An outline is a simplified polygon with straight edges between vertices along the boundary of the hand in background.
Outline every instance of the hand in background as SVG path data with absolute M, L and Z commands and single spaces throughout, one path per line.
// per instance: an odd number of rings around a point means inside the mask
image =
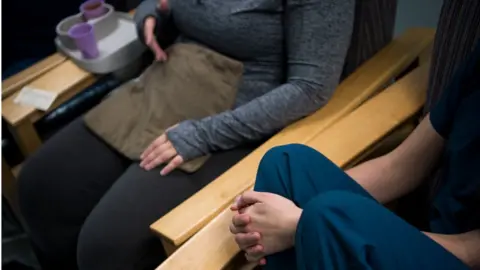
M 145 20 L 144 27 L 144 36 L 146 45 L 151 49 L 155 56 L 155 61 L 165 61 L 168 59 L 166 54 L 159 44 L 154 33 L 155 33 L 156 19 L 153 17 L 149 17 Z M 168 12 L 168 8 L 169 9 L 167 0 L 160 0 L 158 9 L 162 12 Z

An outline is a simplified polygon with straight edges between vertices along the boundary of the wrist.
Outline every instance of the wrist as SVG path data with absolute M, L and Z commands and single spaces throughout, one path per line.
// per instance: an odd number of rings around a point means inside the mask
M 289 226 L 288 224 L 290 234 L 289 239 L 290 239 L 290 243 L 289 243 L 291 247 L 295 246 L 296 233 L 299 221 L 301 216 L 303 212 L 303 209 L 299 208 L 297 208 L 296 211 L 292 212 L 292 214 L 289 219 Z
M 465 250 L 464 255 L 465 259 L 462 259 L 467 265 L 473 269 L 480 269 L 480 229 L 476 230 L 457 235 L 458 240 L 464 247 Z
M 480 230 L 476 230 L 465 233 L 453 235 L 438 234 L 432 233 L 424 233 L 429 237 L 447 250 L 454 255 L 463 262 L 470 267 L 474 269 L 480 269 L 480 258 L 477 256 L 480 252 Z

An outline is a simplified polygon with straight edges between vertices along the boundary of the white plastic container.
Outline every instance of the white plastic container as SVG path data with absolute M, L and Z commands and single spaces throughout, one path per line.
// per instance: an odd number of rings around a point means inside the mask
M 73 60 L 80 67 L 90 72 L 100 74 L 106 74 L 116 71 L 125 67 L 139 58 L 146 48 L 138 39 L 135 23 L 128 13 L 116 12 L 111 5 L 105 4 L 108 10 L 106 14 L 98 18 L 87 21 L 94 26 L 95 35 L 99 51 L 99 57 L 94 59 L 84 59 L 81 53 L 76 47 L 74 42 L 68 35 L 68 30 L 74 25 L 84 21 L 83 17 L 80 13 L 66 18 L 59 23 L 56 28 L 57 36 L 55 42 L 57 49 Z

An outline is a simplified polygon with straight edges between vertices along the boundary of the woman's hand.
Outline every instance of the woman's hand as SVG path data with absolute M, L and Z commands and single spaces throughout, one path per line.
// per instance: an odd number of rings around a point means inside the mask
M 302 209 L 298 207 L 291 201 L 281 196 L 271 193 L 267 193 L 251 191 L 247 191 L 232 205 L 231 209 L 239 212 L 233 218 L 230 227 L 230 231 L 235 235 L 235 239 L 240 248 L 246 252 L 247 260 L 264 264 L 265 262 L 265 256 L 285 250 L 294 246 L 296 228 L 302 212 Z
M 170 161 L 160 172 L 161 175 L 166 175 L 182 164 L 184 163 L 184 159 L 179 155 L 176 150 L 168 139 L 165 133 L 150 144 L 144 152 L 140 156 L 141 161 L 140 166 L 146 170 L 150 170 L 160 165 Z
M 153 17 L 149 17 L 145 20 L 144 27 L 144 37 L 146 45 L 151 49 L 155 56 L 155 60 L 158 61 L 165 61 L 167 60 L 167 56 L 163 49 L 159 45 L 154 33 L 156 24 L 156 19 Z M 168 4 L 167 0 L 159 0 L 159 7 L 158 7 L 160 12 L 168 12 Z

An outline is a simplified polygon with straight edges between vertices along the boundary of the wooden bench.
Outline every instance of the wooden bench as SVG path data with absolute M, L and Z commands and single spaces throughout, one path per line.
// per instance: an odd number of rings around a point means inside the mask
M 305 144 L 321 152 L 340 167 L 347 167 L 360 156 L 376 146 L 384 138 L 399 128 L 415 115 L 422 107 L 425 102 L 428 79 L 429 64 L 425 63 L 381 93 L 369 100 L 349 114 L 322 131 L 304 141 Z M 255 265 L 246 263 L 240 259 L 233 260 L 236 254 L 240 251 L 231 234 L 228 227 L 231 221 L 233 214 L 229 209 L 225 209 L 208 224 L 177 250 L 159 266 L 156 270 L 196 269 L 200 270 L 205 269 L 211 270 L 222 269 L 252 269 Z M 209 193 L 224 193 L 226 188 L 214 190 L 219 187 L 209 187 Z M 222 206 L 224 201 L 217 198 L 217 207 Z M 248 171 L 256 171 L 256 166 L 252 166 Z M 203 200 L 210 200 L 204 192 Z M 196 209 L 187 209 L 189 214 Z M 232 265 L 233 261 L 237 265 Z
M 257 167 L 262 156 L 272 147 L 290 143 L 307 143 L 329 129 L 333 125 L 381 90 L 399 74 L 414 62 L 419 56 L 423 59 L 430 53 L 435 31 L 431 29 L 410 29 L 374 56 L 340 84 L 330 102 L 322 109 L 310 116 L 286 128 L 204 188 L 156 222 L 151 225 L 151 229 L 162 238 L 166 250 L 172 252 L 184 243 L 213 219 L 217 220 L 223 217 L 215 217 L 226 208 L 238 194 L 253 186 Z M 222 246 L 222 250 L 215 251 L 229 253 L 227 247 Z M 169 265 L 171 260 L 178 259 L 169 259 L 165 265 Z M 163 268 L 167 269 L 186 269 L 184 268 Z M 211 235 L 213 240 L 219 236 Z M 208 267 L 196 269 L 214 269 Z M 228 241 L 222 238 L 218 241 Z M 187 255 L 185 263 L 189 260 Z M 208 266 L 208 263 L 201 266 Z
M 183 243 L 202 228 L 228 205 L 235 196 L 253 185 L 255 169 L 264 153 L 274 146 L 293 142 L 304 143 L 318 135 L 356 108 L 387 85 L 393 78 L 399 74 L 426 50 L 433 39 L 434 31 L 430 29 L 411 29 L 379 53 L 343 82 L 328 105 L 313 115 L 302 120 L 288 127 L 259 148 L 212 183 L 150 227 L 161 236 L 168 249 L 172 251 Z M 64 60 L 27 84 L 32 87 L 54 92 L 60 98 L 54 103 L 54 108 L 97 80 L 97 77 L 77 67 L 69 60 Z M 9 125 L 23 153 L 27 156 L 34 152 L 41 144 L 40 138 L 33 127 L 33 123 L 41 117 L 43 113 L 31 107 L 16 105 L 13 101 L 16 95 L 12 90 L 2 101 L 3 108 L 2 115 Z M 185 209 L 190 215 L 185 215 Z

